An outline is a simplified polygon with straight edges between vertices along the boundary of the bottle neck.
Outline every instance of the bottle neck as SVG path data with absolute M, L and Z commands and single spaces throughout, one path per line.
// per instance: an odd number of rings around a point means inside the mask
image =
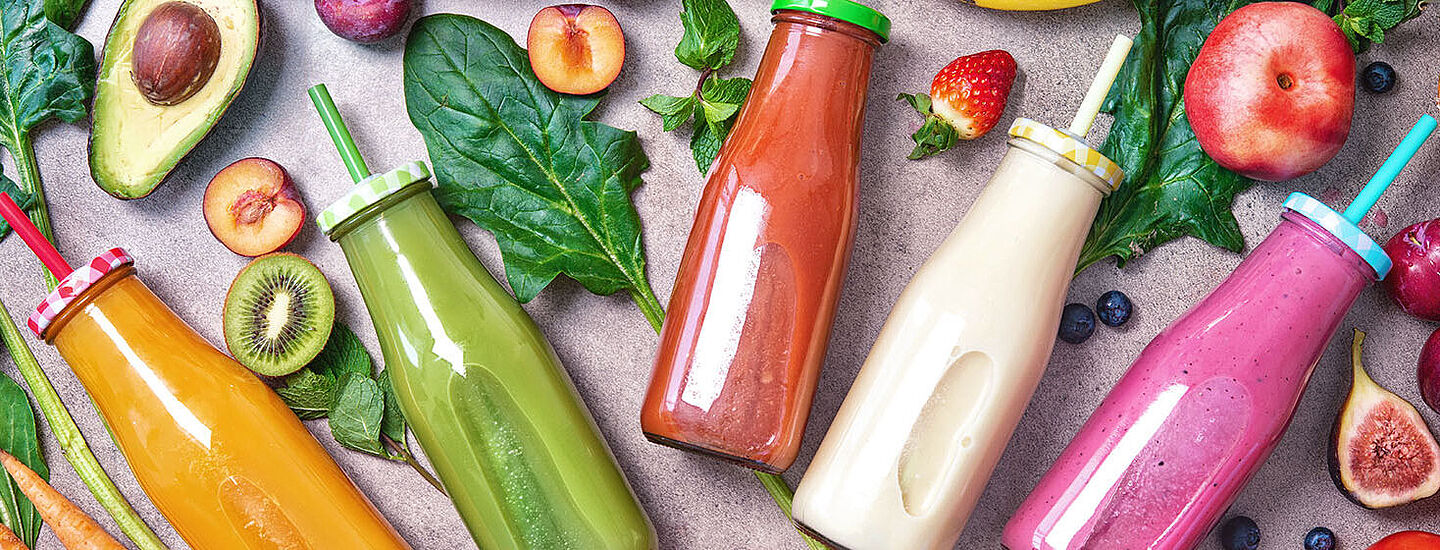
M 786 23 L 830 32 L 834 34 L 851 38 L 866 43 L 872 51 L 882 44 L 881 38 L 874 32 L 854 24 L 823 15 L 808 12 L 793 10 L 780 10 L 772 17 L 772 21 L 777 27 L 777 33 Z
M 390 195 L 370 205 L 336 225 L 329 233 L 330 239 L 335 242 L 340 242 L 345 236 L 359 228 L 369 226 L 381 214 L 415 197 L 425 194 L 431 189 L 432 183 L 428 180 L 422 180 L 413 183 Z
M 65 327 L 79 312 L 92 303 L 102 294 L 124 279 L 135 276 L 136 270 L 133 265 L 124 265 L 112 271 L 88 287 L 82 294 L 67 305 L 42 332 L 41 337 L 45 342 L 53 345 L 55 339 Z

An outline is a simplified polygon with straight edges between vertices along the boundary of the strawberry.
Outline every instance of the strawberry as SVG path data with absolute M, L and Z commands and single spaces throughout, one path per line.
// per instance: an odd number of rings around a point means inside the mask
M 996 125 L 1003 113 L 1017 70 L 1017 63 L 1007 51 L 991 50 L 957 58 L 937 74 L 932 84 L 929 96 L 922 94 L 901 94 L 899 98 L 908 102 L 926 117 L 924 124 L 912 137 L 918 145 L 908 158 L 918 159 L 936 154 L 954 145 L 957 140 L 971 140 L 984 135 Z

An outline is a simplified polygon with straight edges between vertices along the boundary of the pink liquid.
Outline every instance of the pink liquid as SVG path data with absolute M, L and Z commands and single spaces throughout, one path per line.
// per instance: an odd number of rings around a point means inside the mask
M 1356 297 L 1375 277 L 1374 271 L 1343 243 L 1302 215 L 1286 211 L 1284 220 L 1216 290 L 1160 333 L 1142 353 L 1008 523 L 1001 541 L 1010 550 L 1195 548 L 1276 446 L 1288 425 L 1310 375 L 1325 346 Z

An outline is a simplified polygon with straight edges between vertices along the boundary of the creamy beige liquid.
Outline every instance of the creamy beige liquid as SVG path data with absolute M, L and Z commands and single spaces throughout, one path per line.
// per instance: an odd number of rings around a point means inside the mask
M 1041 377 L 1055 340 L 1067 288 L 1081 247 L 1106 187 L 1098 178 L 1035 143 L 1017 138 L 968 214 L 919 271 L 900 298 L 799 487 L 792 511 L 797 522 L 846 550 L 953 548 Z

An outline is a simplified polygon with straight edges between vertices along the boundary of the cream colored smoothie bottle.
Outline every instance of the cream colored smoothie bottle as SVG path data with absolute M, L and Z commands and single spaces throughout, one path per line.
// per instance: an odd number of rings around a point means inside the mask
M 1122 179 L 1117 166 L 1071 137 L 1028 119 L 1016 120 L 1009 149 L 989 183 L 957 227 L 918 272 L 900 298 L 799 487 L 794 504 L 795 520 L 838 547 L 854 550 L 889 548 L 924 549 L 952 548 L 1039 381 L 1052 348 L 1075 263 L 1101 199 Z M 1062 155 L 1067 149 L 1086 152 L 1088 167 Z
M 1099 202 L 1124 180 L 1120 168 L 1073 134 L 1022 117 L 1011 126 L 1009 147 L 989 183 L 959 224 L 919 270 L 898 301 L 797 491 L 792 513 L 801 527 L 836 548 L 853 550 L 953 548 L 1042 375 L 1054 343 L 1069 282 Z

